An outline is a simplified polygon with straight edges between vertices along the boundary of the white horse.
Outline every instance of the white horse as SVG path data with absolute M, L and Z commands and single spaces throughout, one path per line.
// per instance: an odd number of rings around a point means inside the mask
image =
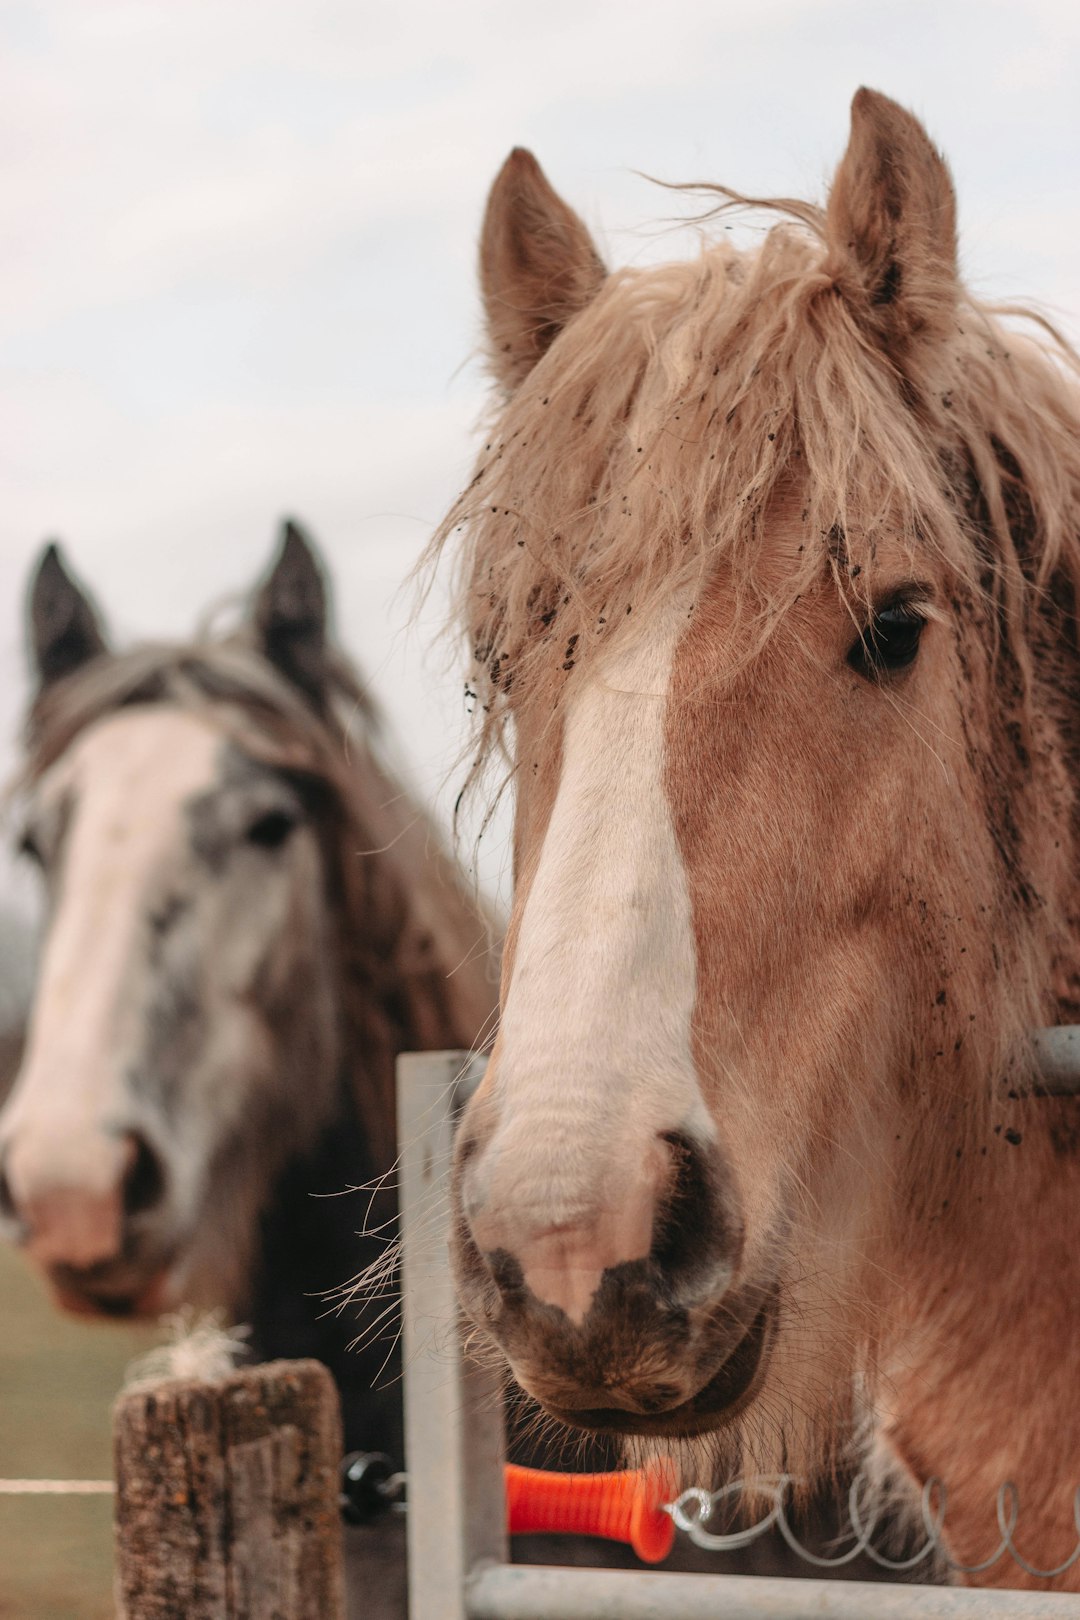
M 398 1051 L 472 1044 L 482 1033 L 493 1000 L 487 925 L 428 819 L 387 769 L 372 704 L 327 635 L 325 585 L 311 546 L 291 524 L 241 632 L 228 638 L 110 652 L 96 612 L 51 546 L 40 559 L 32 589 L 32 649 L 40 683 L 27 722 L 22 849 L 42 870 L 48 921 L 22 1065 L 0 1118 L 0 1204 L 5 1232 L 46 1275 L 60 1304 L 82 1312 L 149 1314 L 184 1302 L 220 1306 L 253 1325 L 256 1354 L 318 1355 L 336 1372 L 351 1444 L 401 1454 L 400 1394 L 385 1338 L 349 1354 L 356 1325 L 328 1313 L 324 1297 L 380 1255 L 385 1241 L 356 1231 L 393 1225 L 396 1197 L 324 1197 L 377 1180 L 394 1162 L 393 1064 Z

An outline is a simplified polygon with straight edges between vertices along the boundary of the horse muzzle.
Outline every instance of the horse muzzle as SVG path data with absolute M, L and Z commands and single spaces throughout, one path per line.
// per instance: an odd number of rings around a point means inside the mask
M 752 1401 L 764 1381 L 774 1341 L 778 1315 L 778 1290 L 770 1287 L 750 1324 L 733 1343 L 725 1339 L 726 1347 L 714 1346 L 718 1359 L 715 1371 L 695 1390 L 693 1378 L 685 1376 L 668 1392 L 655 1386 L 643 1391 L 599 1389 L 595 1405 L 583 1404 L 588 1392 L 576 1391 L 571 1405 L 559 1406 L 556 1399 L 535 1394 L 550 1415 L 569 1426 L 602 1433 L 665 1438 L 688 1438 L 725 1427 Z M 735 1303 L 736 1311 L 753 1303 L 762 1290 L 748 1290 L 743 1299 Z M 699 1349 L 694 1361 L 700 1366 L 704 1352 Z
M 605 1166 L 595 1180 L 608 1195 L 566 1218 L 566 1208 L 534 1196 L 526 1177 L 513 1178 L 496 1160 L 494 1172 L 467 1123 L 459 1143 L 453 1190 L 453 1252 L 459 1296 L 466 1313 L 503 1351 L 518 1381 L 552 1415 L 575 1428 L 624 1434 L 687 1435 L 719 1427 L 750 1399 L 762 1380 L 776 1329 L 778 1291 L 771 1274 L 743 1276 L 744 1231 L 733 1177 L 720 1147 L 671 1131 L 644 1142 L 622 1179 Z
M 165 1170 L 159 1157 L 144 1138 L 136 1132 L 111 1133 L 86 1131 L 69 1141 L 59 1133 L 43 1133 L 24 1128 L 8 1135 L 0 1162 L 0 1232 L 23 1249 L 30 1261 L 47 1277 L 60 1304 L 72 1311 L 112 1315 L 149 1314 L 158 1307 L 164 1265 L 159 1232 L 165 1201 Z
M 458 1224 L 455 1263 L 460 1299 L 467 1314 L 502 1350 L 518 1383 L 552 1416 L 570 1427 L 616 1435 L 685 1437 L 722 1428 L 742 1411 L 761 1387 L 772 1351 L 779 1317 L 779 1288 L 774 1281 L 744 1283 L 691 1305 L 677 1303 L 670 1282 L 653 1259 L 624 1262 L 606 1269 L 580 1321 L 535 1296 L 525 1283 L 520 1263 L 504 1252 L 481 1256 Z

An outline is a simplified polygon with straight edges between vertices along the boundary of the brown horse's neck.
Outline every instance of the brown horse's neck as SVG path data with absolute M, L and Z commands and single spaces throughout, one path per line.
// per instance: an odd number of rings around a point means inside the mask
M 1080 1102 L 1030 1099 L 1011 1105 L 1009 1121 L 992 1124 L 985 1154 L 977 1147 L 973 1164 L 958 1165 L 954 1195 L 945 1208 L 924 1212 L 889 1268 L 903 1280 L 883 1355 L 880 1403 L 885 1446 L 918 1484 L 937 1477 L 947 1488 L 946 1543 L 954 1560 L 972 1565 L 990 1556 L 1000 1539 L 996 1511 L 997 1492 L 1006 1480 L 1017 1484 L 1020 1507 L 1016 1545 L 1032 1564 L 1048 1569 L 1067 1559 L 1077 1544 L 1072 1492 L 1080 1483 L 1080 1419 L 1075 1396 L 1080 1335 L 1080 1248 L 1076 1241 L 1080 1185 Z M 980 1581 L 1007 1586 L 1035 1584 L 1007 1553 Z M 1080 1565 L 1054 1583 L 1080 1590 Z

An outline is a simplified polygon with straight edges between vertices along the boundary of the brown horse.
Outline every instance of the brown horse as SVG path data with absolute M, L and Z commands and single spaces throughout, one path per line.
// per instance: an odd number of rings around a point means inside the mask
M 329 1311 L 325 1294 L 378 1259 L 394 1227 L 394 1192 L 331 1197 L 380 1179 L 395 1161 L 393 1070 L 398 1051 L 471 1044 L 481 1033 L 493 1001 L 487 925 L 426 816 L 394 778 L 371 700 L 329 639 L 322 569 L 300 531 L 291 525 L 242 629 L 227 637 L 109 652 L 96 610 L 50 547 L 38 565 L 31 598 L 32 653 L 40 684 L 28 719 L 22 848 L 43 869 L 48 921 L 22 1065 L 0 1119 L 0 1217 L 67 1307 L 84 1312 L 146 1315 L 177 1304 L 219 1305 L 251 1326 L 258 1355 L 318 1355 L 338 1377 L 351 1444 L 401 1454 L 401 1395 L 393 1374 L 392 1329 L 353 1354 L 356 1320 Z
M 1043 325 L 1026 330 L 970 297 L 958 279 L 954 193 L 945 164 L 913 116 L 866 89 L 853 102 L 851 140 L 824 209 L 786 200 L 766 205 L 783 217 L 753 254 L 711 244 L 692 262 L 608 274 L 581 221 L 553 192 L 529 153 L 512 153 L 490 197 L 480 253 L 492 367 L 504 397 L 488 447 L 435 545 L 463 526 L 462 611 L 475 655 L 484 753 L 506 742 L 516 782 L 516 885 L 494 1058 L 462 1126 L 455 1178 L 456 1262 L 465 1312 L 502 1350 L 519 1382 L 564 1424 L 683 1454 L 691 1478 L 707 1467 L 823 1478 L 865 1434 L 883 1482 L 944 1480 L 951 1556 L 973 1566 L 998 1544 L 995 1495 L 1006 1478 L 1019 1486 L 1019 1547 L 1048 1571 L 1074 1551 L 1080 1436 L 1075 1397 L 1080 1310 L 1080 1168 L 1074 1103 L 1029 1097 L 1028 1029 L 1075 1017 L 1078 994 L 1080 699 L 1080 407 L 1070 350 Z M 1005 1559 L 980 1578 L 1015 1585 L 1019 1572 Z M 1076 1563 L 1057 1583 L 1080 1587 Z

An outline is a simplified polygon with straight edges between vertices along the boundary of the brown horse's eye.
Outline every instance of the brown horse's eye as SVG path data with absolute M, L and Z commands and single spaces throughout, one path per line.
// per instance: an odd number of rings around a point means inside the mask
M 868 625 L 849 650 L 847 660 L 849 666 L 866 679 L 879 679 L 908 668 L 916 660 L 926 619 L 916 605 L 902 602 L 882 608 L 873 615 Z

